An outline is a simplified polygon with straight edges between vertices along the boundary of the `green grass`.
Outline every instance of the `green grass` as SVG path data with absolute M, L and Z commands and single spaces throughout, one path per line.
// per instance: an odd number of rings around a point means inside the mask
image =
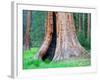
M 36 53 L 37 53 L 39 48 L 32 48 L 29 50 L 27 50 L 23 52 L 23 68 L 28 68 L 31 63 L 32 65 L 33 58 Z
M 50 64 L 48 60 L 45 61 L 45 62 L 38 60 L 34 60 L 33 58 L 36 53 L 37 53 L 38 49 L 39 48 L 32 48 L 32 49 L 25 51 L 24 50 L 23 61 L 23 69 L 34 69 L 39 68 L 37 69 L 42 68 L 56 68 L 69 67 L 77 67 L 86 66 L 90 66 L 91 64 L 91 63 L 90 59 L 86 58 L 88 59 L 84 58 L 80 57 L 82 58 L 72 58 L 70 59 L 57 62 L 51 62 Z

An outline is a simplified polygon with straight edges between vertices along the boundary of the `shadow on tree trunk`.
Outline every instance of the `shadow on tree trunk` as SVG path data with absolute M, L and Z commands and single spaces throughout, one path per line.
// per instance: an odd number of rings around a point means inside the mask
M 56 15 L 53 11 L 53 30 L 51 42 L 48 49 L 46 53 L 42 58 L 43 61 L 47 60 L 52 61 L 52 59 L 53 59 L 56 47 L 56 38 L 57 40 L 56 36 L 57 38 L 56 29 Z

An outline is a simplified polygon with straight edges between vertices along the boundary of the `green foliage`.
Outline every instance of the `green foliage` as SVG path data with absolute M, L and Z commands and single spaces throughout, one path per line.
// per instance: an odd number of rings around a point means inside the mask
M 74 23 L 76 30 L 77 36 L 80 43 L 86 50 L 90 51 L 91 47 L 91 38 L 88 39 L 87 34 L 88 20 L 87 21 L 88 18 L 87 13 L 73 13 Z M 79 27 L 81 27 L 81 31 L 79 31 Z M 79 24 L 80 24 L 80 25 L 79 26 Z
M 42 11 L 32 11 L 31 22 L 30 36 L 30 39 L 32 47 L 39 47 L 41 45 L 44 38 L 45 32 L 45 21 L 47 13 Z
M 79 23 L 79 14 L 77 13 L 73 13 L 74 23 L 76 30 L 77 31 L 78 31 Z
M 51 61 L 48 59 L 47 58 L 44 62 L 47 64 L 49 64 Z
M 33 64 L 37 67 L 39 67 L 41 62 L 40 60 L 33 60 Z
M 44 39 L 44 35 L 45 35 L 45 20 L 46 20 L 47 12 L 44 11 L 33 11 L 31 12 L 31 26 L 30 26 L 30 33 L 29 34 L 30 34 L 29 36 L 30 36 L 30 45 L 29 46 L 32 48 L 32 47 L 40 47 L 40 45 L 41 45 Z M 27 19 L 27 12 L 28 10 L 23 10 L 23 40 L 25 36 L 25 32 L 26 32 L 26 19 Z M 23 45 L 26 43 L 23 43 Z M 23 41 L 24 42 L 24 41 Z
M 85 33 L 79 32 L 77 34 L 78 39 L 80 43 L 85 49 L 89 51 L 91 48 L 91 43 L 90 39 L 86 38 L 84 34 Z
M 85 44 L 86 49 L 89 51 L 91 50 L 91 43 L 90 39 L 86 39 Z

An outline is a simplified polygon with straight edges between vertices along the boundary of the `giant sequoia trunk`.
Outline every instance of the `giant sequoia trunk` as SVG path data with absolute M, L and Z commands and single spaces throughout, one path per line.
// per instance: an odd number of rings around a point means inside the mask
M 57 25 L 57 43 L 56 50 L 53 60 L 55 61 L 67 59 L 71 57 L 72 56 L 77 56 L 81 55 L 81 54 L 86 52 L 84 48 L 82 47 L 78 41 L 76 34 L 75 28 L 74 24 L 73 15 L 72 13 L 57 13 L 57 23 L 56 21 Z
M 48 12 L 48 16 L 46 22 L 47 20 L 46 24 L 47 22 L 46 27 L 46 32 L 45 39 L 37 55 L 38 58 L 43 60 L 48 59 L 53 61 L 57 61 L 67 59 L 73 56 L 79 56 L 83 53 L 86 53 L 85 49 L 82 47 L 78 41 L 76 34 L 74 23 L 73 16 L 73 14 L 71 13 L 58 12 L 56 13 L 52 12 Z M 53 48 L 51 47 L 54 46 Z

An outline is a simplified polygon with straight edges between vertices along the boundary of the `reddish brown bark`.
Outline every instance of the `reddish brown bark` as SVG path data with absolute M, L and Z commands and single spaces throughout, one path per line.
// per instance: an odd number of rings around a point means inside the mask
M 76 32 L 74 24 L 73 17 L 72 13 L 59 13 L 61 12 L 57 13 L 57 37 L 58 35 L 57 39 L 57 43 L 55 55 L 53 59 L 53 61 L 57 61 L 67 59 L 71 57 L 72 56 L 77 56 L 81 55 L 81 54 L 86 52 L 84 48 L 82 47 L 78 41 L 76 34 Z
M 88 26 L 87 33 L 87 37 L 90 38 L 90 25 L 91 27 L 90 22 L 90 14 L 88 14 Z
M 29 49 L 29 45 L 30 39 L 29 41 L 30 38 L 29 33 L 30 29 L 30 25 L 31 15 L 31 11 L 28 11 L 27 14 L 27 18 L 26 27 L 25 40 L 25 49 Z
M 46 29 L 45 34 L 45 38 L 43 43 L 41 47 L 40 48 L 40 49 L 35 57 L 39 57 L 37 58 L 42 59 L 45 54 L 46 54 L 47 50 L 48 49 L 52 38 L 53 26 L 53 22 L 52 17 L 53 19 L 53 13 L 52 12 L 48 12 L 47 19 L 46 20 L 46 24 L 45 31 Z

